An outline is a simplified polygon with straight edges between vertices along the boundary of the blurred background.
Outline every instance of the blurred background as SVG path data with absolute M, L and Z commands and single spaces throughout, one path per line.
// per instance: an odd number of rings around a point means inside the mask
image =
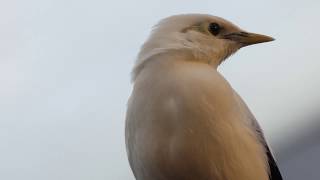
M 206 13 L 224 17 L 248 31 L 266 34 L 275 37 L 276 41 L 243 49 L 229 59 L 219 69 L 248 104 L 263 128 L 274 152 L 285 179 L 296 180 L 301 179 L 320 180 L 319 166 L 320 158 L 320 92 L 320 60 L 319 48 L 320 16 L 320 1 L 310 0 L 269 0 L 262 1 L 246 0 L 238 1 L 234 0 L 226 1 L 201 0 L 193 1 L 169 0 L 156 1 L 148 0 L 135 1 L 69 0 L 1 0 L 0 5 L 0 163 L 0 179 L 7 180 L 73 180 L 134 180 L 127 161 L 124 140 L 124 123 L 127 100 L 131 91 L 130 72 L 140 46 L 147 37 L 152 26 L 160 19 L 174 14 L 189 13 Z

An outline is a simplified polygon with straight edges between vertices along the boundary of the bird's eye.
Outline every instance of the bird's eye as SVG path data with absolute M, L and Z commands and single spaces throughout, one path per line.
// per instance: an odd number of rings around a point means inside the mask
M 220 25 L 216 23 L 210 23 L 208 28 L 209 32 L 215 36 L 218 35 L 221 29 Z

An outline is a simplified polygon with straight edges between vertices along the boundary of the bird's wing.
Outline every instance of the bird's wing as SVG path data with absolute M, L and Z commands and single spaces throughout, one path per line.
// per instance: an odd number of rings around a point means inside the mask
M 268 158 L 268 162 L 270 171 L 269 178 L 270 176 L 270 180 L 283 180 L 279 169 L 271 151 L 265 138 L 262 130 L 258 122 L 253 115 L 248 107 L 244 102 L 240 96 L 234 91 L 240 105 L 240 107 L 244 108 L 243 110 L 246 114 L 251 124 L 256 130 L 258 135 L 259 135 L 260 139 L 264 145 L 265 146 L 266 154 Z

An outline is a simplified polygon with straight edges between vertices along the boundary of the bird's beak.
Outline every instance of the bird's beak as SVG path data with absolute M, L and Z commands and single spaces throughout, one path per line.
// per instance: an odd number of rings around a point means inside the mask
M 274 38 L 264 35 L 252 33 L 244 32 L 235 32 L 223 36 L 224 40 L 225 39 L 231 40 L 237 42 L 242 45 L 240 46 L 242 47 L 255 44 L 267 42 L 275 40 L 274 39 Z

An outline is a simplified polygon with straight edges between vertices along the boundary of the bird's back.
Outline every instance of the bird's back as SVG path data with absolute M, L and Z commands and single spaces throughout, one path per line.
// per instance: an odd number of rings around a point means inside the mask
M 267 161 L 264 148 L 249 122 L 247 113 L 236 99 L 238 97 L 230 86 L 219 73 L 206 64 L 183 60 L 179 61 L 164 60 L 150 62 L 136 79 L 133 92 L 129 102 L 126 123 L 126 139 L 129 161 L 137 180 L 264 180 L 268 180 Z

